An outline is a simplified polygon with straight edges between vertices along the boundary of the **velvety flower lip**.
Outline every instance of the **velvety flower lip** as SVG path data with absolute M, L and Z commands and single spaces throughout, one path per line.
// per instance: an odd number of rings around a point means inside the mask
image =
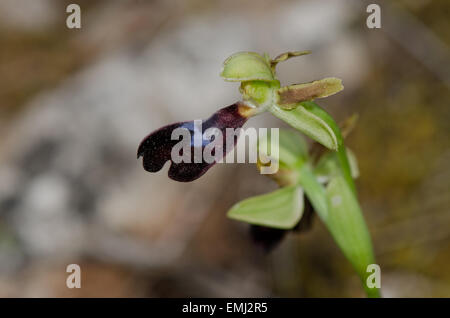
M 175 181 L 188 182 L 195 180 L 203 175 L 210 168 L 217 162 L 208 163 L 202 158 L 201 162 L 197 163 L 192 162 L 188 163 L 184 162 L 176 163 L 171 160 L 171 156 L 172 148 L 181 141 L 171 139 L 172 131 L 178 128 L 185 128 L 189 130 L 191 134 L 190 148 L 191 152 L 191 158 L 194 158 L 194 144 L 193 140 L 194 130 L 194 121 L 186 121 L 165 126 L 153 132 L 141 141 L 137 153 L 137 158 L 143 157 L 143 165 L 144 169 L 150 172 L 156 172 L 162 169 L 165 163 L 170 160 L 171 164 L 169 169 L 168 176 Z M 209 118 L 202 121 L 202 134 L 209 128 L 218 128 L 222 132 L 223 140 L 225 146 L 226 128 L 231 128 L 235 129 L 243 126 L 247 119 L 246 113 L 247 107 L 238 102 L 217 111 Z M 201 147 L 203 152 L 204 148 L 213 141 L 204 139 L 203 138 Z M 227 152 L 224 146 L 221 158 L 225 156 Z M 234 146 L 237 140 L 235 138 Z

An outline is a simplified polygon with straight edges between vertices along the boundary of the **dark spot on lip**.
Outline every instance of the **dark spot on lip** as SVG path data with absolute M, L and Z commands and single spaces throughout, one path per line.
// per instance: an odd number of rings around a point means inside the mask
M 186 121 L 165 126 L 155 131 L 142 140 L 138 148 L 137 154 L 137 158 L 143 157 L 143 165 L 144 169 L 150 172 L 156 172 L 162 169 L 165 163 L 170 160 L 171 164 L 168 175 L 172 180 L 183 182 L 189 182 L 195 180 L 201 176 L 217 162 L 207 163 L 203 159 L 198 163 L 184 163 L 186 162 L 176 163 L 171 160 L 171 154 L 172 148 L 181 140 L 171 140 L 172 131 L 178 128 L 185 128 L 189 130 L 193 136 L 194 130 L 194 121 Z M 225 140 L 226 136 L 226 128 L 241 128 L 248 119 L 241 114 L 239 102 L 219 110 L 206 120 L 202 120 L 202 135 L 207 128 L 215 127 L 221 130 L 223 138 L 223 152 L 221 158 L 223 158 L 226 154 Z M 203 139 L 201 147 L 202 154 L 206 145 L 211 142 Z M 194 145 L 191 139 L 190 149 L 191 151 L 191 158 L 194 158 Z

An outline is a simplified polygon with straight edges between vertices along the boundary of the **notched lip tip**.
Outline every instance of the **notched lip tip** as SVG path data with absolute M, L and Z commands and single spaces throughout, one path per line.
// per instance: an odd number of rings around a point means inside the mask
M 139 147 L 137 153 L 137 159 L 138 159 L 143 156 L 143 152 L 141 148 L 140 150 L 141 147 Z
M 148 137 L 148 136 L 142 140 L 138 147 L 137 152 L 137 159 L 139 159 L 139 158 L 144 156 L 145 152 L 144 147 L 144 142 Z

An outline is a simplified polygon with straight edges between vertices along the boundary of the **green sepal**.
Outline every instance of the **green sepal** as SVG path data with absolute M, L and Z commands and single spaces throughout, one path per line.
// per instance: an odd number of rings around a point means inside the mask
M 262 56 L 254 52 L 238 52 L 227 58 L 224 62 L 222 71 L 220 75 L 227 81 L 251 81 L 255 80 L 272 82 L 275 79 L 271 70 L 270 63 Z
M 300 220 L 302 216 L 304 207 L 303 196 L 303 192 L 301 188 L 297 186 L 288 186 L 269 193 L 249 198 L 237 203 L 231 208 L 227 214 L 228 217 L 236 220 L 246 222 L 251 224 L 275 228 L 282 229 L 292 229 Z
M 272 114 L 281 119 L 290 125 L 329 149 L 334 150 L 338 150 L 338 140 L 333 125 L 334 121 L 330 124 L 328 119 L 329 115 L 324 112 L 320 111 L 313 105 L 301 103 L 294 109 L 288 110 L 283 109 L 276 105 L 274 105 L 269 109 Z

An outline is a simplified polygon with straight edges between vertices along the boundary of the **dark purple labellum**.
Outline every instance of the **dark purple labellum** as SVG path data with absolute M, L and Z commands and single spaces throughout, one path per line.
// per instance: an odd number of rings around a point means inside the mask
M 214 160 L 211 164 L 200 157 L 199 162 L 194 162 L 195 153 L 203 152 L 204 148 L 215 140 L 202 139 L 200 143 L 194 143 L 194 121 L 186 121 L 165 126 L 153 132 L 144 139 L 139 146 L 136 158 L 143 157 L 143 165 L 144 169 L 150 172 L 156 172 L 160 170 L 168 160 L 171 160 L 171 164 L 168 175 L 171 179 L 182 182 L 190 182 L 200 177 L 211 167 L 217 162 Z M 248 118 L 244 116 L 246 107 L 239 103 L 235 103 L 218 111 L 206 120 L 202 120 L 201 131 L 202 135 L 209 128 L 217 128 L 221 131 L 223 140 L 222 154 L 217 156 L 222 158 L 227 154 L 226 140 L 226 128 L 241 128 Z M 174 162 L 171 157 L 172 149 L 181 139 L 172 140 L 172 132 L 177 128 L 186 128 L 190 133 L 191 137 L 189 145 L 191 153 L 192 162 Z M 235 138 L 234 145 L 236 144 L 237 138 Z

